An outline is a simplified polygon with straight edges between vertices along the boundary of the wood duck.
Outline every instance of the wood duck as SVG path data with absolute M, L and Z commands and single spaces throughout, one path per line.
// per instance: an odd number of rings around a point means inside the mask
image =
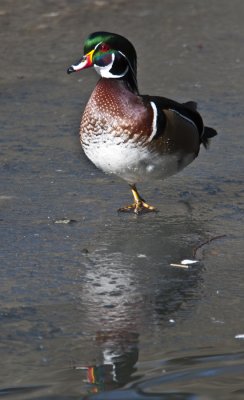
M 197 111 L 197 104 L 191 101 L 181 104 L 175 101 L 163 97 L 144 95 L 139 94 L 137 82 L 137 58 L 134 46 L 125 38 L 117 34 L 106 32 L 94 32 L 85 40 L 84 55 L 79 61 L 68 68 L 67 73 L 79 71 L 93 66 L 101 77 L 92 93 L 83 113 L 80 128 L 80 138 L 82 147 L 86 155 L 95 165 L 106 173 L 116 175 L 128 182 L 131 188 L 134 199 L 134 204 L 119 209 L 119 211 L 133 211 L 137 214 L 144 211 L 156 211 L 156 208 L 146 203 L 137 191 L 136 183 L 154 180 L 162 180 L 180 171 L 197 157 L 201 143 L 207 148 L 210 138 L 217 134 L 216 130 L 204 126 L 201 116 Z

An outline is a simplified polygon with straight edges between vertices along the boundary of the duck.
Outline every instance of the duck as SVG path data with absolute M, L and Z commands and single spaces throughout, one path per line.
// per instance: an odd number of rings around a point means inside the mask
M 96 167 L 108 174 L 115 175 L 121 178 L 129 184 L 134 199 L 133 204 L 119 208 L 119 212 L 133 212 L 137 214 L 145 212 L 156 212 L 157 208 L 147 203 L 139 193 L 137 188 L 137 184 L 155 181 L 161 181 L 177 173 L 187 166 L 198 156 L 201 145 L 208 149 L 210 139 L 217 135 L 216 129 L 204 126 L 202 118 L 197 109 L 197 102 L 189 101 L 182 103 L 160 96 L 143 95 L 139 92 L 137 80 L 137 55 L 133 44 L 126 38 L 116 33 L 101 31 L 89 34 L 84 43 L 84 55 L 67 69 L 68 74 L 93 67 L 100 77 L 85 107 L 80 124 L 80 139 L 81 145 L 86 155 Z

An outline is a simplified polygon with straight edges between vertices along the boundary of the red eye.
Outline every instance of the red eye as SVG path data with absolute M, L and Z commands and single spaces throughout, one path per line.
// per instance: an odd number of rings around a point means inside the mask
M 106 52 L 110 50 L 110 48 L 108 44 L 104 43 L 102 43 L 100 47 L 100 50 L 104 52 Z

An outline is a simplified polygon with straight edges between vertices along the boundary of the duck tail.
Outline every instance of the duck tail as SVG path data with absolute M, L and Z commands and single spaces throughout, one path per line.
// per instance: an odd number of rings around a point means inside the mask
M 217 131 L 214 129 L 210 127 L 204 127 L 203 136 L 202 134 L 201 141 L 206 149 L 209 147 L 210 143 L 210 139 L 215 136 L 217 135 Z

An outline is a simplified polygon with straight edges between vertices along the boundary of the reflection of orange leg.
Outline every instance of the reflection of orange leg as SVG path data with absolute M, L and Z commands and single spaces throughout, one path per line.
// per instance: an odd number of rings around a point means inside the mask
M 123 207 L 118 210 L 120 212 L 128 212 L 133 211 L 137 214 L 144 212 L 155 212 L 158 210 L 154 207 L 149 205 L 143 200 L 139 194 L 135 185 L 130 185 L 134 199 L 134 203 L 128 206 Z

